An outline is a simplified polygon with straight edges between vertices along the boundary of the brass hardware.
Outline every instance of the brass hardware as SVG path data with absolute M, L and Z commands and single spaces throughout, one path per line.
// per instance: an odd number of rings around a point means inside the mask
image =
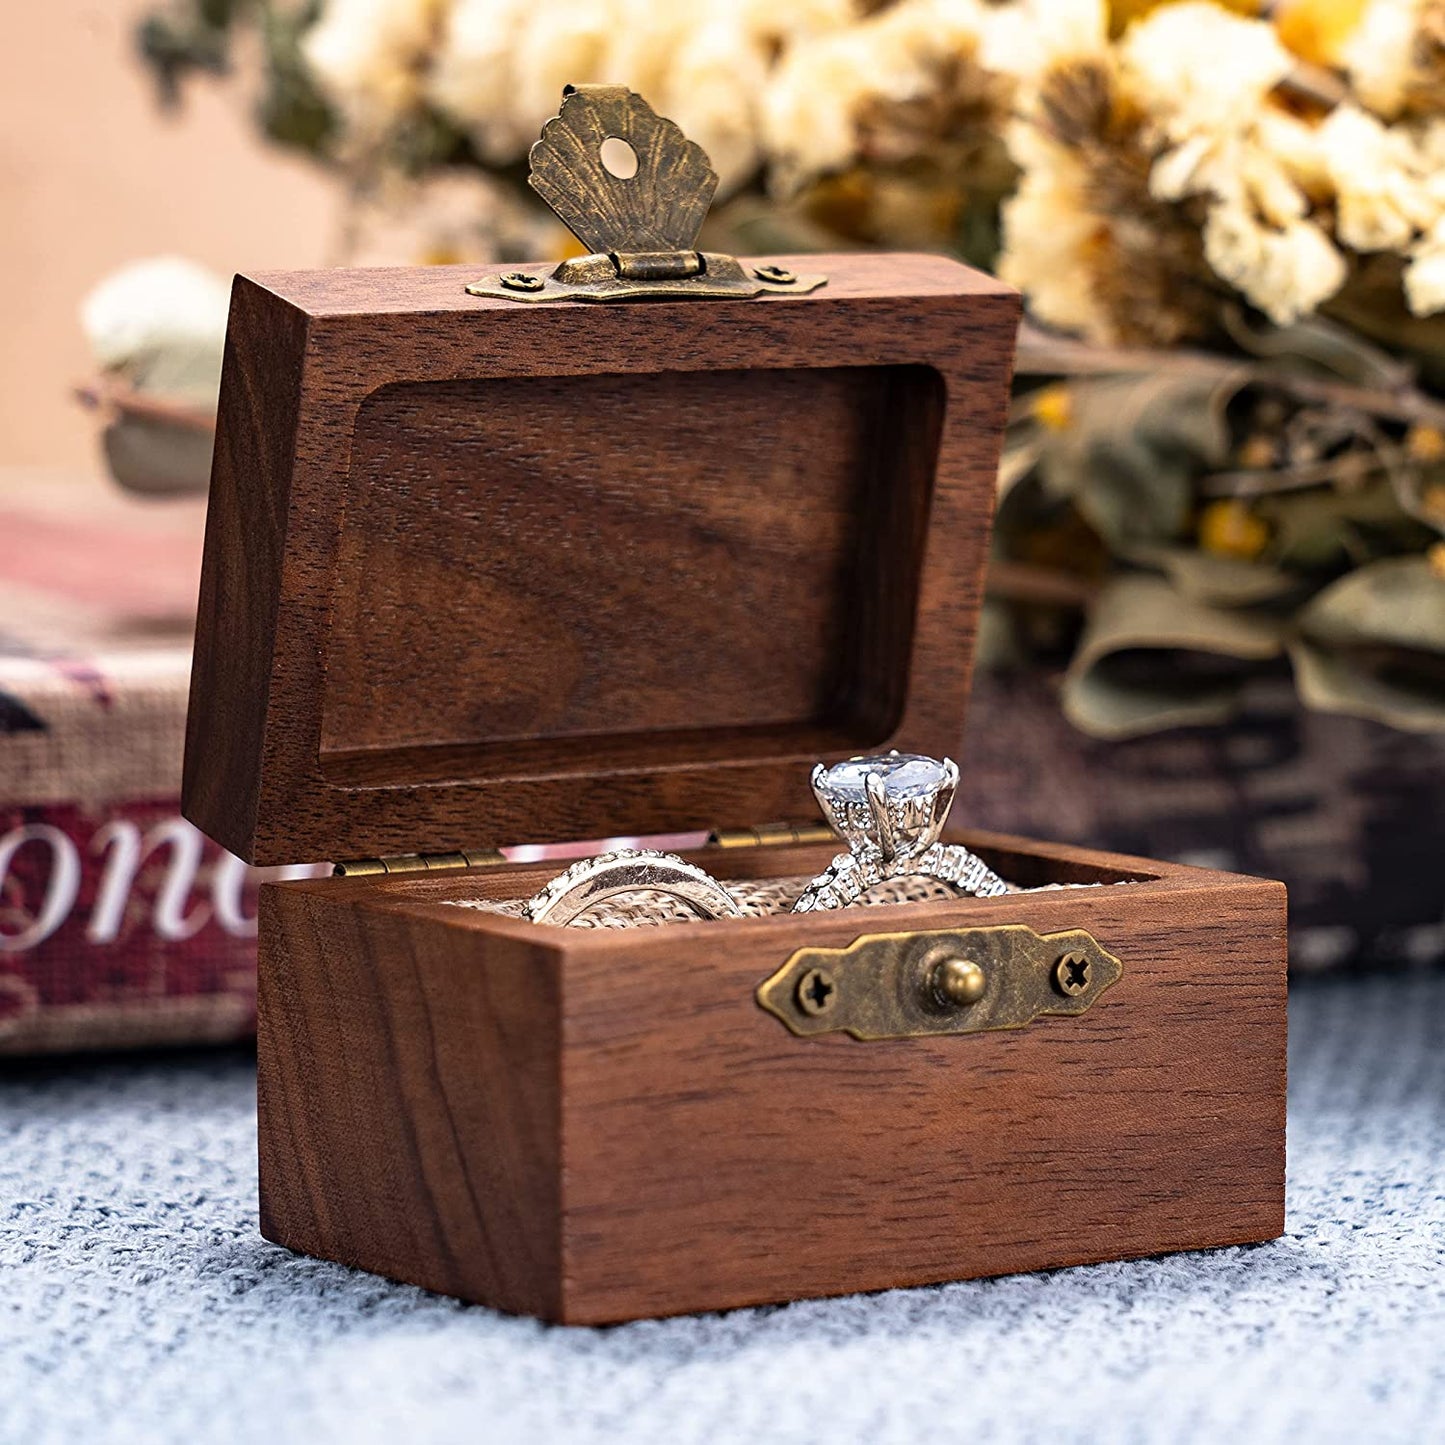
M 361 876 L 453 871 L 466 868 L 494 866 L 507 861 L 497 850 L 466 850 L 452 853 L 399 855 L 350 861 L 333 865 L 333 876 Z
M 1059 993 L 1066 997 L 1076 997 L 1087 991 L 1092 970 L 1091 961 L 1087 955 L 1077 950 L 1071 950 L 1058 958 L 1053 971 L 1053 984 Z
M 1078 1016 L 1123 976 L 1122 963 L 1083 929 L 1042 936 L 1024 924 L 992 927 L 865 935 L 843 948 L 803 947 L 757 988 L 756 1002 L 801 1037 L 841 1031 L 860 1041 L 1018 1029 L 1045 1015 Z M 1085 981 L 1074 993 L 1062 994 L 1055 980 L 1066 959 L 1084 964 Z M 816 996 L 818 982 L 827 986 L 820 999 Z
M 836 835 L 826 825 L 818 824 L 793 825 L 782 823 L 774 823 L 748 829 L 715 830 L 709 835 L 708 844 L 724 848 L 734 848 L 781 844 L 812 844 L 836 842 Z
M 820 968 L 811 968 L 804 973 L 797 983 L 795 991 L 795 1001 L 805 1014 L 816 1017 L 828 1011 L 837 999 L 836 985 L 830 972 Z
M 448 871 L 472 867 L 494 866 L 508 861 L 499 851 L 488 849 L 439 854 L 411 854 L 356 860 L 333 865 L 333 876 L 359 876 Z M 708 836 L 709 844 L 725 848 L 751 847 L 772 844 L 810 844 L 835 841 L 835 835 L 824 825 L 773 823 L 750 829 L 716 830 Z
M 977 1002 L 984 996 L 987 986 L 987 976 L 981 966 L 970 959 L 950 956 L 933 965 L 929 980 L 930 991 L 938 1004 L 944 1007 L 967 1007 Z
M 761 265 L 749 274 L 734 256 L 698 251 L 696 244 L 719 180 L 704 151 L 674 123 L 658 116 L 640 96 L 619 85 L 566 86 L 559 114 L 547 122 L 529 154 L 529 184 L 591 253 L 547 268 L 515 269 L 467 284 L 467 293 L 535 303 L 568 299 L 600 301 L 718 297 L 750 298 L 771 292 L 806 293 L 826 283 L 823 275 L 797 275 L 777 265 Z M 625 142 L 636 164 L 625 175 L 609 165 L 605 147 L 609 141 Z
M 695 251 L 632 253 L 612 252 L 610 257 L 618 276 L 628 280 L 646 281 L 672 279 L 685 279 L 703 274 L 703 261 L 701 255 Z

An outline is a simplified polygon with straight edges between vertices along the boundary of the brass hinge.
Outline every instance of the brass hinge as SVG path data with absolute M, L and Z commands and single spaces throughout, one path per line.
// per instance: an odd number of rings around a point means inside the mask
M 508 861 L 500 851 L 493 849 L 475 849 L 447 853 L 391 855 L 333 864 L 333 876 L 362 876 L 454 871 L 460 869 L 497 866 Z M 793 825 L 777 823 L 750 829 L 716 830 L 709 835 L 709 844 L 725 848 L 753 847 L 766 844 L 815 843 L 832 841 L 835 836 L 825 825 Z
M 333 876 L 361 876 L 387 874 L 411 874 L 425 872 L 443 872 L 476 867 L 490 867 L 507 861 L 499 851 L 490 849 L 431 854 L 410 854 L 371 858 L 333 864 Z
M 746 268 L 732 255 L 698 251 L 696 243 L 719 180 L 704 151 L 671 121 L 658 116 L 640 96 L 620 85 L 566 86 L 559 115 L 548 121 L 529 155 L 529 184 L 590 253 L 554 267 L 524 267 L 491 274 L 465 286 L 470 295 L 528 302 L 566 300 L 615 301 L 717 297 L 749 298 L 765 294 L 803 294 L 825 284 L 825 276 L 797 274 L 776 264 Z
M 774 823 L 746 829 L 720 829 L 712 831 L 708 840 L 710 845 L 731 849 L 777 844 L 815 844 L 837 841 L 835 834 L 824 824 L 795 825 L 783 823 Z

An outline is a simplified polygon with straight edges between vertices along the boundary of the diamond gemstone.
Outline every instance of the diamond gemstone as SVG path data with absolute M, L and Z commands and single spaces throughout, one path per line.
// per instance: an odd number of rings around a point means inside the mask
M 885 792 L 890 799 L 924 797 L 937 792 L 945 783 L 947 774 L 942 763 L 922 755 L 899 753 L 856 758 L 834 765 L 825 772 L 819 782 L 820 789 L 842 802 L 867 805 L 866 777 L 875 772 L 881 777 Z

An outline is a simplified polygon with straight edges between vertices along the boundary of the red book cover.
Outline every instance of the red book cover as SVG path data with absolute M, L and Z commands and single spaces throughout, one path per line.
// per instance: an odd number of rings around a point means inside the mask
M 255 889 L 260 875 L 208 841 L 179 815 L 180 768 L 205 502 L 135 500 L 100 480 L 13 469 L 0 474 L 0 1055 L 232 1040 L 249 1036 L 254 1028 Z

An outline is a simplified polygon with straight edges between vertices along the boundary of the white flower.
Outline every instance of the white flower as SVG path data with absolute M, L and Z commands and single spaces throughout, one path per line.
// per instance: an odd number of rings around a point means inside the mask
M 1342 47 L 1341 56 L 1354 92 L 1365 105 L 1386 119 L 1394 119 L 1404 106 L 1413 66 L 1415 36 L 1423 0 L 1369 0 L 1359 24 Z
M 805 37 L 842 29 L 858 21 L 860 8 L 856 0 L 787 0 L 787 4 L 774 0 L 726 0 L 713 6 L 711 13 L 717 17 L 733 21 L 750 39 L 769 45 L 784 45 Z M 648 16 L 656 10 L 655 0 L 646 0 Z
M 1249 207 L 1224 202 L 1211 208 L 1204 227 L 1204 253 L 1211 267 L 1278 325 L 1287 325 L 1312 312 L 1339 289 L 1348 275 L 1345 260 L 1318 224 L 1304 219 L 1277 228 L 1263 223 Z
M 1034 80 L 1048 69 L 1071 61 L 1099 57 L 1107 48 L 1108 18 L 1106 0 L 1017 0 L 983 11 L 984 26 L 978 59 L 985 69 L 1024 80 Z
M 1332 183 L 1317 128 L 1274 104 L 1266 104 L 1260 112 L 1254 127 L 1255 138 L 1264 151 L 1276 160 L 1291 180 L 1311 199 L 1327 200 L 1332 193 Z
M 442 0 L 329 0 L 319 21 L 306 35 L 302 43 L 303 54 L 320 87 L 342 113 L 351 128 L 365 136 L 380 132 L 395 116 L 414 103 L 419 93 L 421 72 L 440 23 Z
M 703 147 L 719 176 L 719 193 L 725 195 L 749 179 L 760 161 L 758 104 L 767 79 L 767 57 L 763 45 L 741 25 L 721 18 L 694 31 L 671 59 L 655 103 L 658 110 L 677 123 L 688 137 Z
M 768 85 L 762 105 L 762 133 L 773 162 L 774 187 L 787 192 L 815 176 L 847 167 L 859 157 L 860 123 L 867 110 L 877 105 L 898 104 L 939 95 L 946 83 L 945 70 L 975 56 L 986 23 L 979 0 L 904 0 L 899 4 L 854 27 L 798 43 L 787 52 Z
M 229 305 L 229 285 L 220 277 L 189 260 L 165 257 L 130 264 L 106 278 L 87 295 L 81 306 L 81 323 L 96 361 L 102 369 L 123 374 L 134 388 L 212 404 L 217 391 Z
M 459 126 L 469 132 L 480 155 L 489 163 L 504 164 L 517 159 L 537 137 L 535 126 L 530 131 L 514 105 L 514 57 L 520 32 L 534 19 L 538 8 L 534 0 L 453 0 L 427 84 L 429 98 Z
M 680 5 L 659 6 L 655 0 L 618 0 L 617 17 L 603 65 L 607 79 L 629 86 L 655 106 L 662 107 L 661 97 L 669 67 L 678 51 L 700 25 L 695 11 Z
M 1291 69 L 1293 61 L 1268 23 L 1238 17 L 1205 0 L 1189 0 L 1160 7 L 1130 28 L 1120 45 L 1121 74 L 1126 91 L 1149 113 L 1169 139 L 1180 142 L 1201 131 L 1238 131 L 1254 121 L 1267 95 Z
M 773 185 L 787 193 L 813 177 L 847 167 L 856 157 L 858 138 L 854 117 L 871 93 L 874 80 L 866 45 L 852 32 L 794 48 L 784 59 L 768 86 L 762 102 L 761 124 L 764 140 L 773 162 Z
M 1253 208 L 1272 225 L 1282 226 L 1307 214 L 1308 200 L 1284 164 L 1253 136 L 1200 133 L 1162 155 L 1150 171 L 1150 193 L 1160 199 L 1175 202 L 1197 194 Z
M 813 0 L 781 7 L 756 0 L 727 0 L 702 13 L 680 6 L 660 12 L 651 0 L 454 0 L 429 83 L 429 94 L 436 104 L 468 131 L 483 158 L 494 165 L 520 160 L 559 104 L 564 84 L 619 83 L 634 89 L 705 148 L 719 173 L 723 192 L 747 180 L 759 162 L 759 106 L 773 58 L 796 38 L 842 26 L 854 17 L 853 0 Z
M 1337 231 L 1341 241 L 1359 251 L 1406 251 L 1419 231 L 1429 229 L 1439 216 L 1445 203 L 1439 157 L 1433 153 L 1433 137 L 1429 131 L 1410 125 L 1385 126 L 1378 118 L 1346 102 L 1335 108 L 1319 130 L 1322 149 L 1337 196 Z
M 1445 311 L 1445 220 L 1441 220 L 1413 249 L 1410 261 L 1404 273 L 1404 287 L 1407 304 L 1412 314 L 1422 317 Z
M 1090 208 L 1087 196 L 1087 174 L 1064 148 L 1053 147 L 1050 159 L 1027 168 L 1015 194 L 1003 207 L 1004 242 L 998 265 L 1000 277 L 1027 293 L 1031 313 L 1047 324 L 1103 341 L 1113 340 L 1113 328 L 1106 310 L 1096 298 L 1092 259 L 1098 251 L 1103 227 L 1100 219 Z M 1020 143 L 1027 149 L 1033 142 L 1020 136 Z

